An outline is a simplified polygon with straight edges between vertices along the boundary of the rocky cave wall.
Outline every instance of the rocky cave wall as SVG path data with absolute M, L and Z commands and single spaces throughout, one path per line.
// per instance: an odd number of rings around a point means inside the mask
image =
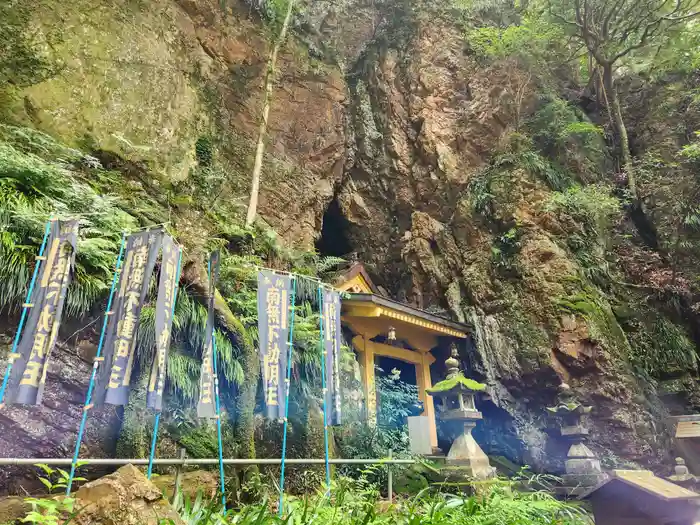
M 295 22 L 294 34 L 283 54 L 271 112 L 269 145 L 262 181 L 260 215 L 288 242 L 338 255 L 345 251 L 365 262 L 378 283 L 396 298 L 474 325 L 475 350 L 463 358 L 485 379 L 524 461 L 540 469 L 561 470 L 561 448 L 551 433 L 544 408 L 555 400 L 560 382 L 568 382 L 584 402 L 594 404 L 592 446 L 614 466 L 630 461 L 658 467 L 666 460 L 670 447 L 664 423 L 666 412 L 653 387 L 634 374 L 627 357 L 631 346 L 608 298 L 588 280 L 562 240 L 567 231 L 543 205 L 553 191 L 533 174 L 516 167 L 497 197 L 495 213 L 499 224 L 518 224 L 521 246 L 517 255 L 520 275 L 514 279 L 493 269 L 492 248 L 503 230 L 472 210 L 469 183 L 517 124 L 509 87 L 514 72 L 504 65 L 483 66 L 469 51 L 460 28 L 446 15 L 416 2 L 347 0 L 340 2 L 317 1 Z M 186 179 L 199 137 L 212 137 L 230 174 L 227 184 L 244 212 L 266 58 L 270 48 L 270 32 L 245 3 L 232 1 L 223 12 L 216 0 L 96 1 L 40 1 L 18 6 L 31 16 L 20 21 L 41 45 L 43 55 L 59 66 L 44 78 L 0 87 L 3 120 L 36 127 L 85 149 L 112 151 L 125 158 L 144 163 L 157 181 Z M 50 448 L 31 447 L 33 455 L 65 454 L 54 440 Z M 561 302 L 583 297 L 587 307 L 562 309 Z M 522 101 L 522 112 L 532 111 L 535 95 Z M 62 367 L 60 354 L 51 367 Z

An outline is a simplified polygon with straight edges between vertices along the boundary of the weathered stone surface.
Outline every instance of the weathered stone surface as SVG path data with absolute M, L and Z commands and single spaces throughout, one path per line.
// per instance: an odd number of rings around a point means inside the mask
M 78 356 L 75 348 L 59 344 L 52 352 L 42 406 L 11 405 L 0 409 L 0 457 L 64 458 L 71 456 L 75 445 L 92 366 Z M 109 457 L 113 454 L 120 422 L 115 407 L 91 410 L 81 452 L 84 457 Z M 0 493 L 24 494 L 28 491 L 42 487 L 37 478 L 38 471 L 34 466 L 16 467 L 5 466 L 0 469 Z M 95 468 L 90 471 L 98 475 L 109 470 Z
M 24 501 L 24 498 L 20 497 L 9 497 L 5 498 L 0 498 L 0 524 L 5 524 L 12 523 L 19 519 L 23 518 L 31 509 L 30 505 Z
M 219 476 L 217 472 L 202 470 L 196 470 L 189 472 L 183 472 L 181 476 L 180 491 L 183 495 L 188 496 L 192 501 L 200 491 L 205 500 L 213 499 L 219 490 Z M 172 499 L 175 491 L 175 482 L 176 476 L 173 474 L 154 476 L 151 482 L 163 493 L 165 493 L 168 498 Z
M 126 465 L 114 473 L 84 485 L 76 493 L 76 507 L 82 509 L 73 520 L 77 523 L 87 525 L 101 524 L 106 525 L 157 525 L 164 520 L 179 525 L 185 524 L 178 514 L 174 511 L 157 486 L 147 479 L 139 469 L 131 465 Z

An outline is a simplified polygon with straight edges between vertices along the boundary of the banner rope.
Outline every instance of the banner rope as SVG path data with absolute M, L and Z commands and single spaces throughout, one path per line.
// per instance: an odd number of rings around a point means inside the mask
M 41 265 L 47 242 L 51 229 L 51 223 L 57 221 L 51 216 L 46 224 L 43 238 L 38 257 L 36 258 L 36 262 L 26 298 L 23 304 L 20 320 L 15 336 L 10 354 L 9 353 L 8 363 L 0 390 L 0 407 L 2 407 L 6 388 L 9 380 L 21 334 L 30 306 L 30 302 L 34 289 Z
M 153 433 L 147 473 L 147 478 L 151 480 L 153 465 L 153 461 L 155 457 L 158 431 L 161 413 L 162 411 L 158 410 L 155 416 Z M 171 311 L 171 318 L 174 318 L 180 278 L 182 257 L 183 252 L 182 247 L 178 246 L 180 250 L 178 257 L 178 264 L 174 283 L 173 298 L 173 303 Z M 158 359 L 157 355 L 153 359 Z
M 66 496 L 70 496 L 72 485 L 79 456 L 80 448 L 85 428 L 98 368 L 104 343 L 105 334 L 106 332 L 114 295 L 121 267 L 126 240 L 126 231 L 122 235 L 119 253 L 117 259 L 108 301 L 105 313 L 99 342 L 87 393 L 81 421 L 75 447 L 71 470 L 66 488 Z
M 217 425 L 217 435 L 219 463 L 220 485 L 222 506 L 224 511 L 226 511 L 225 478 L 224 474 L 223 451 L 220 401 L 218 371 L 216 335 L 215 325 L 213 324 L 211 328 L 212 332 L 211 336 L 212 338 L 214 380 L 215 402 Z M 208 266 L 208 270 L 210 282 L 210 292 L 213 296 L 216 292 L 212 285 L 211 266 L 211 257 Z
M 300 279 L 315 283 L 320 287 L 324 289 L 329 289 L 337 291 L 341 293 L 346 293 L 325 282 L 318 278 L 302 274 L 298 274 L 284 270 L 275 269 L 253 264 L 246 263 L 241 265 L 243 267 L 253 268 L 257 270 L 268 271 L 274 274 L 286 275 L 294 279 Z
M 286 388 L 285 397 L 285 412 L 283 434 L 283 441 L 281 459 L 280 488 L 278 516 L 281 517 L 283 513 L 284 493 L 285 467 L 287 441 L 289 401 L 291 386 L 291 376 L 293 349 L 293 336 L 295 316 L 296 284 L 296 276 L 290 273 L 292 281 L 292 291 L 290 297 L 291 312 L 290 315 L 290 328 L 288 338 L 288 346 L 287 367 L 285 383 Z
M 330 495 L 331 480 L 329 458 L 329 441 L 328 428 L 327 405 L 326 359 L 327 351 L 324 339 L 324 311 L 323 290 L 320 285 L 318 288 L 319 314 L 320 343 L 321 355 L 321 369 L 322 383 L 323 413 L 324 437 L 326 484 L 326 496 Z

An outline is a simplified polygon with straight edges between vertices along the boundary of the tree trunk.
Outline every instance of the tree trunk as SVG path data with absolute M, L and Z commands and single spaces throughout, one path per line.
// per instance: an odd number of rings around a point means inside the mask
M 603 74 L 604 86 L 610 106 L 608 110 L 611 114 L 614 121 L 619 140 L 619 152 L 621 167 L 622 171 L 626 174 L 628 187 L 632 196 L 635 206 L 639 207 L 641 203 L 638 195 L 634 170 L 632 163 L 627 130 L 623 118 L 619 99 L 613 77 L 612 66 L 607 64 L 603 66 Z
M 287 6 L 287 10 L 283 24 L 268 61 L 266 73 L 262 115 L 260 120 L 256 150 L 252 176 L 252 180 L 249 204 L 246 219 L 246 226 L 251 226 L 256 218 L 260 183 L 260 178 L 264 154 L 268 122 L 276 71 L 277 58 L 282 45 L 286 38 L 295 0 L 288 0 Z
M 659 248 L 658 235 L 655 226 L 648 216 L 645 205 L 639 194 L 636 182 L 636 178 L 629 145 L 629 138 L 622 114 L 621 107 L 612 72 L 612 64 L 602 64 L 603 72 L 603 84 L 608 104 L 608 110 L 612 115 L 619 138 L 620 143 L 619 148 L 620 167 L 627 177 L 627 184 L 631 197 L 630 216 L 640 235 L 649 247 L 655 249 Z

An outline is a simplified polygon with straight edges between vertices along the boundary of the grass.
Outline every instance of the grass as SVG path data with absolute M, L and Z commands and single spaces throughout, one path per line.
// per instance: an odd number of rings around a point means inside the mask
M 184 522 L 190 525 L 236 524 L 241 525 L 267 525 L 280 523 L 299 525 L 315 524 L 352 525 L 396 524 L 415 525 L 466 525 L 587 524 L 593 522 L 585 511 L 578 506 L 558 501 L 544 491 L 523 492 L 516 489 L 519 480 L 497 480 L 472 484 L 472 495 L 436 493 L 427 488 L 411 498 L 399 498 L 391 505 L 380 501 L 377 487 L 361 479 L 339 478 L 333 485 L 330 498 L 323 492 L 298 498 L 285 497 L 283 518 L 277 516 L 275 499 L 222 513 L 215 502 L 206 504 L 200 496 L 193 502 L 177 497 L 175 505 Z

